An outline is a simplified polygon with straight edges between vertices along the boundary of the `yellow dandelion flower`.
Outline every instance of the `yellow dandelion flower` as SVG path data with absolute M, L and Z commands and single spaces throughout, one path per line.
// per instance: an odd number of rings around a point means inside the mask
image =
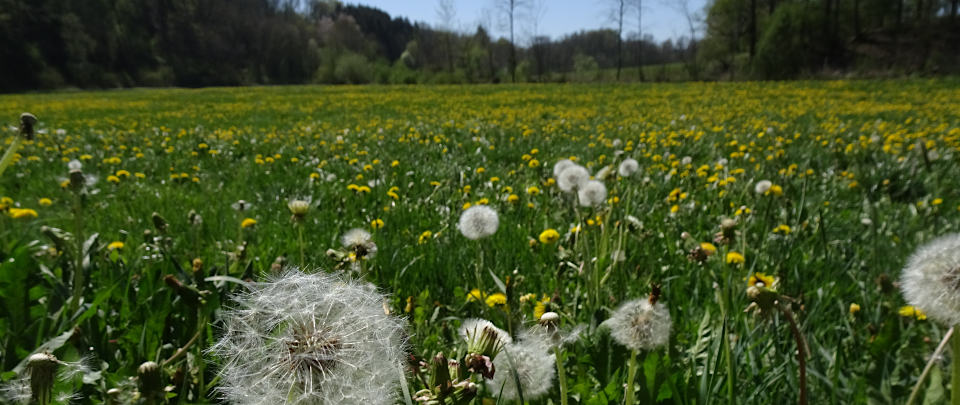
M 241 227 L 244 228 L 248 228 L 253 226 L 257 224 L 257 220 L 250 218 L 245 218 L 241 223 Z
M 485 299 L 486 298 L 486 294 L 482 293 L 479 289 L 472 289 L 469 293 L 466 298 L 468 302 L 480 301 Z
M 506 305 L 507 299 L 505 295 L 501 293 L 495 293 L 488 296 L 485 301 L 486 305 L 490 307 L 501 306 Z
M 374 229 L 381 229 L 384 225 L 384 220 L 378 218 L 371 221 L 371 227 Z
M 109 182 L 117 184 L 120 182 L 120 178 L 114 175 L 110 175 L 105 179 Z
M 912 306 L 903 306 L 898 311 L 899 315 L 903 317 L 913 317 L 919 320 L 924 320 L 928 318 L 925 313 L 919 309 Z
M 556 230 L 551 228 L 552 229 L 547 229 L 542 232 L 539 236 L 539 241 L 544 244 L 550 244 L 554 243 L 559 239 L 560 235 Z
M 769 289 L 773 289 L 777 281 L 775 277 L 768 275 L 764 273 L 757 272 L 750 276 L 748 282 L 748 286 L 765 287 Z
M 531 186 L 526 189 L 527 194 L 533 195 L 537 195 L 540 193 L 540 189 L 539 188 L 535 186 Z
M 120 241 L 114 241 L 107 245 L 108 250 L 110 250 L 123 249 L 125 245 L 124 242 Z
M 702 250 L 709 256 L 715 254 L 717 250 L 716 246 L 709 242 L 704 242 L 700 243 L 700 245 L 701 250 Z
M 418 239 L 418 244 L 422 244 L 429 240 L 433 235 L 432 231 L 427 230 L 427 231 L 422 232 Z
M 536 159 L 531 159 L 528 163 L 528 167 L 532 168 L 536 168 L 540 166 L 540 162 Z
M 851 315 L 855 314 L 861 310 L 861 308 L 859 304 L 855 303 L 851 303 L 849 307 L 849 312 Z
M 547 312 L 547 308 L 546 306 L 550 301 L 549 297 L 544 296 L 542 300 L 538 301 L 537 302 L 534 308 L 534 319 L 540 319 L 545 312 Z
M 38 201 L 38 205 L 46 207 L 52 205 L 52 200 L 48 198 L 40 198 Z
M 20 219 L 37 218 L 38 216 L 37 212 L 32 209 L 11 208 L 7 211 L 9 216 L 14 219 Z
M 731 251 L 726 254 L 725 260 L 727 264 L 740 264 L 744 263 L 745 259 L 743 255 L 735 251 Z
M 507 198 L 507 202 L 512 204 L 518 202 L 520 198 L 515 194 L 510 194 Z
M 791 229 L 788 225 L 782 224 L 774 228 L 772 232 L 774 233 L 786 235 L 791 233 Z

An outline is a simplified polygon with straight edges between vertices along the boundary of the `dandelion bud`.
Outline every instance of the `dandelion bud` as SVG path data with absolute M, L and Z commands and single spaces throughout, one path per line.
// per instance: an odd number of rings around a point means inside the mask
M 292 220 L 296 222 L 302 221 L 308 212 L 310 208 L 310 204 L 308 201 L 300 200 L 291 200 L 288 204 L 288 208 L 292 214 Z
M 449 368 L 449 364 L 447 359 L 442 352 L 438 352 L 436 356 L 434 356 L 430 365 L 430 388 L 435 389 L 444 394 L 449 390 L 452 384 L 451 383 Z
M 52 391 L 55 381 L 56 372 L 60 362 L 55 356 L 49 353 L 36 353 L 29 357 L 27 363 L 27 369 L 30 379 L 30 385 L 32 400 L 39 405 L 46 405 L 51 403 Z
M 559 321 L 559 315 L 554 312 L 545 312 L 540 316 L 539 322 L 541 325 L 550 324 L 556 325 Z
M 34 135 L 34 126 L 38 121 L 36 117 L 32 114 L 28 112 L 23 112 L 20 117 L 20 132 L 23 137 L 28 140 L 32 140 Z
M 164 394 L 162 379 L 161 369 L 158 363 L 152 361 L 148 361 L 141 364 L 138 369 L 138 388 L 141 394 L 145 398 L 152 399 L 161 398 Z
M 751 285 L 746 290 L 746 294 L 754 306 L 759 309 L 761 314 L 767 314 L 774 310 L 778 304 L 779 300 L 779 294 L 775 291 L 766 287 L 758 285 Z
M 163 218 L 155 211 L 152 215 L 152 220 L 155 227 L 160 233 L 164 233 L 168 225 L 167 221 Z

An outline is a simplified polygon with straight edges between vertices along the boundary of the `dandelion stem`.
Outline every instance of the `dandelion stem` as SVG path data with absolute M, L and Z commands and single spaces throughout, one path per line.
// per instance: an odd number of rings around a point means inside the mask
M 633 405 L 634 401 L 634 382 L 638 366 L 637 359 L 636 361 L 637 351 L 635 350 L 631 350 L 631 355 L 628 364 L 628 369 L 627 384 L 626 389 L 624 394 L 625 398 L 625 405 Z
M 956 405 L 960 404 L 960 334 L 954 334 L 951 339 L 952 346 L 951 348 L 953 357 L 951 361 L 952 366 L 951 381 L 951 401 L 952 405 Z
M 561 405 L 568 405 L 567 390 L 567 385 L 565 371 L 563 363 L 562 355 L 562 351 L 559 346 L 554 349 L 555 354 L 558 378 Z
M 76 244 L 76 252 L 74 258 L 73 291 L 71 302 L 67 316 L 71 316 L 79 307 L 83 291 L 84 277 L 82 265 L 83 261 L 83 220 L 82 211 L 83 197 L 78 191 L 75 197 L 73 214 L 75 223 L 74 236 Z
M 954 331 L 954 327 L 951 327 L 945 334 L 942 340 L 933 353 L 918 379 L 906 404 L 907 405 L 912 405 L 916 400 L 919 394 L 920 389 L 930 371 L 942 352 L 946 347 L 947 343 L 951 341 L 951 337 Z
M 22 142 L 22 136 L 16 135 L 14 139 L 0 160 L 0 177 L 5 170 L 11 163 L 15 154 L 19 147 Z
M 305 265 L 305 248 L 303 234 L 303 224 L 297 224 L 298 232 L 298 241 L 300 253 L 300 265 L 303 269 Z
M 790 328 L 797 345 L 797 354 L 799 378 L 799 392 L 798 405 L 807 405 L 806 374 L 806 364 L 807 344 L 798 326 L 796 321 L 788 307 L 781 307 L 781 311 L 789 322 Z M 958 404 L 955 400 L 954 405 Z M 953 346 L 956 348 L 956 344 Z

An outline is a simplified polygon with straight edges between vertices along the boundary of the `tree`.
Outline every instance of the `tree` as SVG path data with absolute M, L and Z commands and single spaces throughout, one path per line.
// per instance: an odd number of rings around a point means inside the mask
M 637 13 L 637 49 L 636 53 L 637 57 L 637 63 L 638 77 L 639 81 L 645 81 L 643 69 L 644 62 L 643 57 L 643 47 L 644 43 L 643 38 L 643 0 L 635 0 L 635 4 L 634 6 Z
M 509 30 L 510 53 L 509 58 L 510 73 L 512 82 L 516 82 L 516 73 L 517 59 L 516 52 L 515 29 L 515 19 L 517 18 L 518 12 L 528 4 L 527 0 L 494 0 L 495 7 L 506 20 Z
M 611 4 L 610 16 L 616 25 L 617 41 L 617 63 L 616 80 L 620 80 L 623 63 L 623 33 L 624 19 L 628 10 L 627 7 L 627 0 L 610 0 Z

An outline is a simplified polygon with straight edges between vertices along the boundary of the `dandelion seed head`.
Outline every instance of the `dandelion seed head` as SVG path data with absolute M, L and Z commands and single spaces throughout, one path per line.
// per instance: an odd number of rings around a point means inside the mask
M 581 206 L 588 207 L 597 206 L 603 203 L 606 199 L 607 195 L 607 191 L 606 187 L 601 181 L 591 180 L 585 183 L 578 191 L 578 199 Z
M 396 367 L 403 357 L 402 321 L 383 312 L 384 297 L 371 287 L 324 273 L 307 274 L 293 268 L 266 282 L 255 284 L 250 291 L 235 296 L 237 306 L 224 312 L 222 322 L 223 336 L 208 352 L 221 360 L 219 395 L 230 403 L 245 404 L 291 403 L 302 404 L 331 404 L 350 403 L 383 404 L 395 403 L 399 376 Z
M 758 194 L 763 194 L 770 190 L 771 186 L 773 185 L 771 181 L 767 180 L 759 180 L 755 185 L 754 191 Z
M 580 187 L 589 180 L 590 175 L 586 168 L 575 164 L 573 164 L 561 171 L 556 179 L 558 187 L 565 192 L 572 192 Z
M 636 299 L 622 304 L 603 325 L 609 329 L 613 338 L 622 345 L 632 350 L 648 350 L 666 344 L 669 339 L 671 324 L 671 319 L 668 309 L 660 302 L 651 305 L 648 299 Z
M 487 237 L 494 234 L 497 230 L 499 226 L 499 217 L 496 211 L 488 206 L 482 205 L 475 205 L 464 211 L 461 215 L 458 224 L 458 228 L 465 237 L 472 240 L 476 240 Z
M 512 343 L 512 338 L 507 332 L 497 327 L 491 322 L 487 320 L 478 318 L 471 318 L 463 321 L 458 331 L 458 335 L 465 340 L 469 340 L 474 336 L 479 335 L 483 330 L 487 329 L 493 331 L 499 339 L 502 345 Z
M 572 161 L 568 159 L 562 159 L 555 163 L 553 167 L 553 173 L 554 177 L 558 177 L 563 170 L 577 164 Z
M 518 400 L 520 391 L 516 385 L 519 378 L 524 400 L 536 400 L 550 391 L 555 373 L 554 358 L 550 351 L 552 346 L 549 340 L 539 333 L 523 332 L 517 342 L 506 345 L 503 352 L 494 359 L 494 366 L 497 371 L 492 378 L 486 381 L 488 390 L 495 395 L 499 395 L 502 400 Z
M 621 162 L 618 168 L 618 172 L 620 176 L 625 177 L 629 177 L 636 173 L 639 168 L 639 164 L 636 160 L 631 158 L 628 158 Z
M 928 317 L 949 326 L 960 324 L 960 234 L 956 233 L 942 236 L 919 247 L 909 258 L 903 270 L 900 284 L 903 295 L 908 303 L 926 313 Z

